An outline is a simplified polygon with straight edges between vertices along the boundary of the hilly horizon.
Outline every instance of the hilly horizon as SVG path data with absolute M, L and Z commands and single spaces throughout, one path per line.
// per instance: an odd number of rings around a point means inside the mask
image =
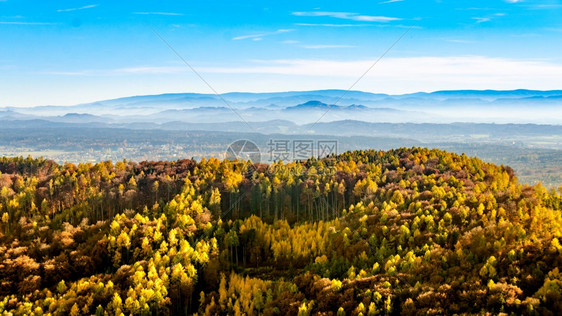
M 299 91 L 264 93 L 226 93 L 219 96 L 211 94 L 186 93 L 134 96 L 66 106 L 4 107 L 0 114 L 0 119 L 44 119 L 54 121 L 66 121 L 72 118 L 64 115 L 87 115 L 88 121 L 133 122 L 150 122 L 159 124 L 175 121 L 206 123 L 214 122 L 287 120 L 297 124 L 313 123 L 320 119 L 324 121 L 356 120 L 369 122 L 406 123 L 444 123 L 463 122 L 486 123 L 513 123 L 562 124 L 560 105 L 562 104 L 562 90 L 541 91 L 519 89 L 521 90 L 456 90 L 414 93 L 398 95 L 378 94 L 359 91 L 329 90 Z
M 84 105 L 100 105 L 120 101 L 124 104 L 128 101 L 135 101 L 138 99 L 149 99 L 155 97 L 167 99 L 171 101 L 177 101 L 177 99 L 215 99 L 220 100 L 220 96 L 236 102 L 246 102 L 252 100 L 268 99 L 273 98 L 299 97 L 304 96 L 311 97 L 318 96 L 339 98 L 343 96 L 347 98 L 365 98 L 367 99 L 392 97 L 403 98 L 427 96 L 452 97 L 486 98 L 497 99 L 501 97 L 526 98 L 533 97 L 562 97 L 562 90 L 544 90 L 522 89 L 500 90 L 487 89 L 483 90 L 470 89 L 448 90 L 423 91 L 400 94 L 393 94 L 370 92 L 355 90 L 333 89 L 323 89 L 321 90 L 285 91 L 275 92 L 228 92 L 217 95 L 212 93 L 184 92 L 162 93 L 150 95 L 137 95 L 125 96 L 108 99 L 70 105 L 45 105 L 23 106 L 14 107 L 8 105 L 0 106 L 0 109 L 5 108 L 9 109 L 47 107 L 68 107 Z

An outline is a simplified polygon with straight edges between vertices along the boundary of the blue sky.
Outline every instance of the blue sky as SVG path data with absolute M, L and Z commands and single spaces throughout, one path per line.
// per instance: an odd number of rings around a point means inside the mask
M 124 96 L 173 92 L 212 92 L 154 33 L 153 28 L 219 92 L 242 91 L 275 91 L 349 88 L 375 60 L 409 29 L 408 33 L 353 89 L 389 93 L 401 93 L 447 89 L 562 89 L 562 1 L 501 0 L 495 1 L 383 1 L 248 1 L 30 1 L 0 0 L 0 106 L 66 105 Z

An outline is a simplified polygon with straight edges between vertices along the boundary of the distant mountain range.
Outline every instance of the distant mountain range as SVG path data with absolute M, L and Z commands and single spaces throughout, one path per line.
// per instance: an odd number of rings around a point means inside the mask
M 317 122 L 356 121 L 375 123 L 441 123 L 463 122 L 486 123 L 521 123 L 562 124 L 562 90 L 545 91 L 527 90 L 498 91 L 494 90 L 466 90 L 423 92 L 400 95 L 381 94 L 358 91 L 329 90 L 265 93 L 225 93 L 219 97 L 213 94 L 181 93 L 127 97 L 70 106 L 39 106 L 26 108 L 8 107 L 0 110 L 0 121 L 16 120 L 20 121 L 33 120 L 62 123 L 96 123 L 120 126 L 131 124 L 167 128 L 171 125 L 195 126 L 199 124 L 207 124 L 233 122 L 264 122 L 280 120 L 295 124 L 304 125 Z

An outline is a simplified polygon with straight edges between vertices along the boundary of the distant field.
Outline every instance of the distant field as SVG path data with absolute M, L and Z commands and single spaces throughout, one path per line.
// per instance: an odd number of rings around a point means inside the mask
M 9 156 L 7 157 L 16 156 L 21 156 L 25 157 L 29 156 L 36 157 L 60 157 L 73 153 L 64 151 L 56 150 L 32 150 L 28 149 L 8 148 L 0 148 L 0 152 L 2 153 L 2 156 Z
M 134 161 L 153 160 L 175 160 L 189 158 L 216 157 L 223 158 L 229 145 L 239 139 L 248 139 L 256 143 L 260 148 L 264 163 L 269 157 L 270 146 L 267 145 L 271 139 L 292 141 L 299 140 L 334 140 L 338 143 L 337 152 L 371 148 L 385 150 L 393 148 L 417 146 L 424 147 L 434 147 L 458 153 L 465 153 L 470 156 L 475 156 L 487 161 L 511 166 L 522 183 L 537 184 L 540 180 L 546 187 L 556 188 L 562 185 L 562 150 L 543 148 L 547 147 L 556 148 L 561 137 L 553 136 L 550 141 L 542 136 L 539 141 L 547 145 L 538 145 L 539 138 L 531 144 L 521 141 L 499 141 L 495 143 L 489 139 L 481 142 L 432 142 L 421 142 L 411 138 L 354 136 L 344 137 L 313 135 L 284 135 L 280 134 L 268 135 L 253 133 L 194 131 L 138 130 L 118 128 L 82 128 L 78 129 L 60 128 L 31 128 L 15 129 L 3 129 L 0 139 L 0 156 L 22 156 L 43 157 L 60 162 L 95 162 L 108 160 L 117 161 L 125 159 Z

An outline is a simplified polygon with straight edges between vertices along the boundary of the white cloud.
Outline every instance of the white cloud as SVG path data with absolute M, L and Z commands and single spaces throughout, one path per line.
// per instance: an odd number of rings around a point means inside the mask
M 402 19 L 394 17 L 380 16 L 362 15 L 357 13 L 343 12 L 314 11 L 308 11 L 306 12 L 294 12 L 291 14 L 298 16 L 323 17 L 330 17 L 334 18 L 350 20 L 368 22 L 388 22 L 400 20 Z
M 452 43 L 467 44 L 472 44 L 476 42 L 471 40 L 457 39 L 444 39 L 444 41 Z
M 263 37 L 268 36 L 280 34 L 290 32 L 295 30 L 292 29 L 280 29 L 273 32 L 262 33 L 245 35 L 239 36 L 232 38 L 234 40 L 241 40 L 248 39 L 257 40 L 261 40 Z
M 560 76 L 562 65 L 549 63 L 543 60 L 525 60 L 501 58 L 495 58 L 480 56 L 453 56 L 449 57 L 392 57 L 384 59 L 373 69 L 373 73 L 377 73 L 386 77 L 395 77 L 415 75 L 423 75 L 492 76 L 522 75 L 526 73 L 539 75 Z M 262 65 L 258 66 L 223 68 L 208 67 L 204 71 L 223 73 L 257 73 L 332 76 L 354 76 L 360 74 L 372 64 L 373 60 L 351 61 L 294 59 L 289 60 L 265 60 L 253 61 Z
M 403 0 L 386 0 L 388 1 L 379 2 L 379 4 L 387 4 L 392 3 L 405 1 Z
M 357 46 L 349 45 L 333 45 L 325 44 L 321 44 L 319 45 L 305 45 L 301 46 L 301 47 L 309 49 L 321 49 L 338 48 L 353 48 Z
M 501 12 L 497 12 L 497 13 L 486 15 L 488 16 L 480 17 L 473 17 L 471 18 L 477 22 L 475 23 L 480 23 L 489 22 L 496 18 L 499 18 L 504 17 L 508 14 Z
M 42 74 L 46 74 L 66 76 L 109 76 L 132 75 L 155 74 L 173 74 L 185 72 L 189 71 L 188 67 L 182 66 L 140 66 L 136 67 L 131 67 L 111 69 L 89 69 L 74 71 L 53 71 L 41 72 Z
M 312 23 L 295 23 L 294 25 L 300 26 L 327 27 L 355 27 L 374 26 L 371 24 L 332 24 L 326 23 L 322 24 Z
M 447 57 L 398 57 L 382 59 L 359 83 L 355 88 L 359 90 L 398 93 L 455 89 L 515 89 L 522 88 L 548 90 L 546 89 L 559 89 L 559 79 L 562 72 L 562 64 L 545 60 L 537 60 L 498 58 L 479 56 L 451 56 Z M 247 65 L 239 67 L 213 67 L 193 65 L 205 78 L 209 78 L 223 91 L 249 90 L 256 91 L 269 91 L 274 85 L 278 91 L 284 90 L 334 88 L 346 89 L 373 64 L 373 60 L 350 61 L 305 59 L 275 60 L 251 60 Z M 182 65 L 175 66 L 144 66 L 102 70 L 91 70 L 42 73 L 65 76 L 138 76 L 142 75 L 155 76 L 167 76 L 182 75 L 189 79 L 190 69 Z
M 562 61 L 534 60 L 484 57 L 480 56 L 451 56 L 447 57 L 423 57 L 389 58 L 382 59 L 353 89 L 357 90 L 395 94 L 425 91 L 467 89 L 493 89 L 504 90 L 524 88 L 541 90 L 560 89 L 560 75 L 562 71 Z M 73 104 L 113 98 L 130 95 L 157 94 L 165 92 L 185 92 L 187 86 L 190 91 L 209 92 L 208 87 L 186 67 L 179 64 L 160 66 L 143 66 L 101 71 L 97 70 L 58 73 L 58 75 L 73 76 L 77 77 L 62 78 L 38 76 L 29 76 L 40 80 L 24 86 L 8 81 L 0 87 L 5 93 L 3 104 L 13 106 L 48 104 Z M 348 89 L 373 62 L 375 55 L 372 60 L 349 61 L 300 59 L 296 60 L 250 60 L 246 65 L 238 67 L 209 67 L 203 64 L 193 63 L 194 68 L 220 92 L 245 91 L 261 92 L 330 89 Z M 103 78 L 85 78 L 85 80 L 74 80 L 81 76 L 108 76 Z M 51 78 L 53 85 L 44 84 L 46 78 Z M 50 71 L 36 74 L 49 75 L 56 75 Z M 34 94 L 26 93 L 32 87 Z
M 184 72 L 190 70 L 185 67 L 181 66 L 161 66 L 159 67 L 136 67 L 122 68 L 114 70 L 115 73 L 122 74 L 167 74 Z
M 513 89 L 517 88 L 546 89 L 557 89 L 560 76 L 562 72 L 562 65 L 542 60 L 527 60 L 500 58 L 495 58 L 480 56 L 453 56 L 449 57 L 418 57 L 388 58 L 381 60 L 361 82 L 357 87 L 369 91 L 377 90 L 393 93 L 447 89 Z M 198 69 L 205 73 L 228 74 L 250 74 L 291 76 L 299 80 L 308 77 L 315 77 L 320 78 L 317 82 L 326 85 L 331 82 L 353 81 L 372 65 L 373 60 L 353 61 L 315 60 L 296 59 L 294 60 L 283 60 L 261 61 L 260 65 L 243 67 L 203 67 Z M 374 83 L 377 89 L 373 88 Z
M 472 19 L 476 20 L 476 23 L 482 23 L 491 21 L 491 18 L 487 17 L 473 17 Z
M 544 29 L 547 31 L 558 32 L 562 32 L 562 27 L 549 27 Z
M 235 40 L 242 40 L 246 39 L 263 38 L 261 37 L 266 36 L 266 33 L 263 33 L 259 34 L 254 34 L 238 36 L 231 39 Z
M 296 44 L 300 43 L 300 41 L 294 40 L 286 40 L 281 42 L 284 44 Z
M 89 9 L 94 8 L 98 6 L 98 4 L 93 4 L 91 5 L 87 5 L 80 7 L 75 8 L 61 9 L 57 10 L 57 12 L 68 12 L 80 10 Z
M 523 6 L 525 7 L 532 10 L 549 10 L 562 8 L 562 4 L 529 4 L 531 5 L 527 5 Z
M 43 22 L 29 22 L 11 21 L 0 21 L 0 25 L 56 25 L 59 23 Z
M 133 12 L 133 14 L 140 15 L 155 15 L 172 16 L 181 16 L 185 15 L 183 13 L 169 12 Z

